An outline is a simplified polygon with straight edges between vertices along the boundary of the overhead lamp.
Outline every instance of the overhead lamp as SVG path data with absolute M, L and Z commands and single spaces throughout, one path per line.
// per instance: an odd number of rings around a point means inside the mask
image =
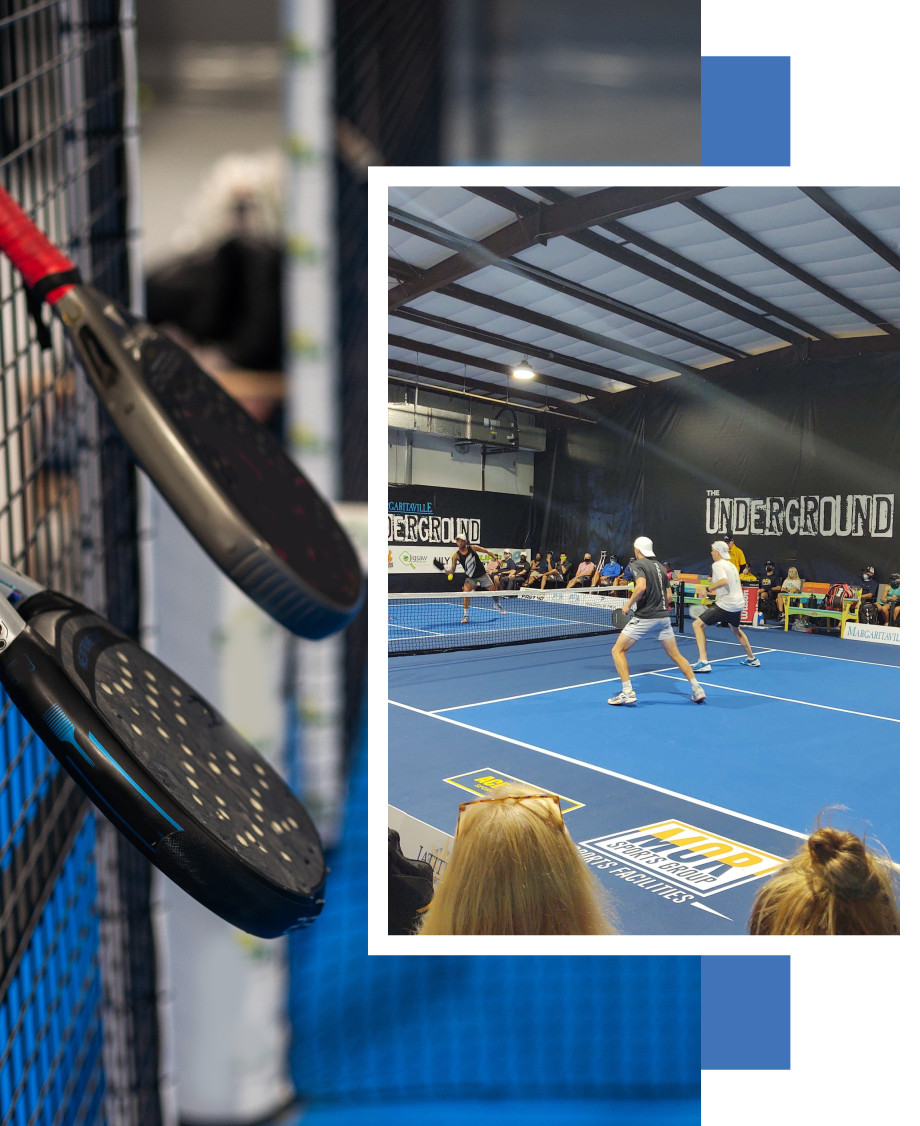
M 525 359 L 514 365 L 511 371 L 512 377 L 523 380 L 535 379 L 536 373 L 527 360 Z

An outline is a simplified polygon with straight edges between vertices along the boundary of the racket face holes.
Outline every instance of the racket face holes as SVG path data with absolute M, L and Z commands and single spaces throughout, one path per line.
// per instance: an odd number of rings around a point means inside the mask
M 190 818 L 190 824 L 198 824 L 264 878 L 290 893 L 312 895 L 324 874 L 321 850 L 296 798 L 255 749 L 248 745 L 196 691 L 131 642 L 108 643 L 94 653 L 95 691 L 93 701 L 127 750 Z M 88 612 L 63 628 L 61 644 L 64 651 L 77 631 L 106 624 Z M 308 825 L 305 832 L 292 832 L 296 820 Z

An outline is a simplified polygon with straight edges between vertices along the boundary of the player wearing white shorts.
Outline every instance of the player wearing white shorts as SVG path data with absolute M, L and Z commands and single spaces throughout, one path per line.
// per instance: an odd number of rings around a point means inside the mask
M 698 682 L 689 663 L 679 652 L 670 619 L 671 588 L 665 569 L 655 557 L 652 541 L 647 537 L 639 537 L 634 543 L 637 559 L 630 565 L 635 579 L 635 588 L 624 609 L 628 613 L 638 606 L 633 617 L 624 628 L 612 650 L 613 659 L 622 683 L 622 690 L 617 696 L 608 700 L 611 705 L 635 704 L 637 699 L 629 678 L 629 671 L 626 653 L 638 639 L 651 636 L 659 640 L 668 656 L 672 659 L 690 683 L 692 702 L 701 703 L 705 700 L 705 692 Z

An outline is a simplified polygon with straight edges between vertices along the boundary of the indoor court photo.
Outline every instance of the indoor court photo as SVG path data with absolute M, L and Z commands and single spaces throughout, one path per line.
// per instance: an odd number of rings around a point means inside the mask
M 580 858 L 601 884 L 614 930 L 624 934 L 748 934 L 756 897 L 822 825 L 857 836 L 896 878 L 899 850 L 898 189 L 850 187 L 528 188 L 444 187 L 389 188 L 389 821 L 407 858 L 431 863 L 436 890 L 449 870 L 464 804 L 523 793 L 552 796 Z M 427 905 L 416 909 L 424 937 Z

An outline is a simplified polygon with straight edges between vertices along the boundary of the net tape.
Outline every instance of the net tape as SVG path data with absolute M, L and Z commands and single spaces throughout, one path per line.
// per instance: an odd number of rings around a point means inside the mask
M 451 592 L 442 594 L 391 594 L 388 599 L 388 651 L 390 655 L 405 655 L 562 639 L 618 632 L 627 621 L 623 611 L 632 589 L 621 586 L 585 589 Z M 678 628 L 683 625 L 684 593 L 682 584 L 674 584 L 671 616 Z

